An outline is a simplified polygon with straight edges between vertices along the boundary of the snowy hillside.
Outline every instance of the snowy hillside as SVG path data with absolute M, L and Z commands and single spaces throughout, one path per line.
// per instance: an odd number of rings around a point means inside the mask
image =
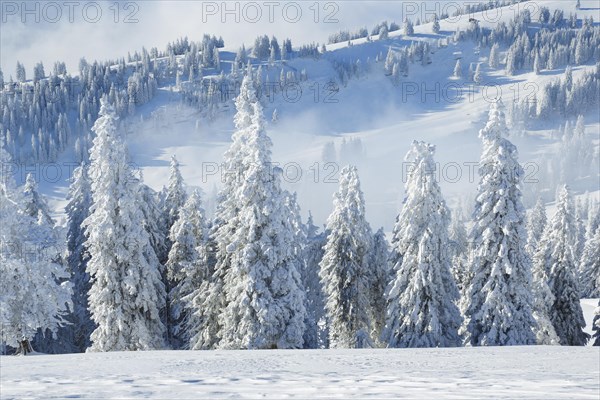
M 390 33 L 387 40 L 354 39 L 350 48 L 346 42 L 327 46 L 327 51 L 319 60 L 296 58 L 269 66 L 268 62 L 253 59 L 252 64 L 263 64 L 263 73 L 273 82 L 278 81 L 282 65 L 286 73 L 306 71 L 307 81 L 286 86 L 286 92 L 278 92 L 265 102 L 265 114 L 270 117 L 276 109 L 279 121 L 268 128 L 275 145 L 273 160 L 285 167 L 285 186 L 298 193 L 304 216 L 311 210 L 317 222 L 323 223 L 331 210 L 329 204 L 342 166 L 350 162 L 360 166 L 370 223 L 390 231 L 404 195 L 403 186 L 406 170 L 402 159 L 413 139 L 426 140 L 438 146 L 437 158 L 442 189 L 454 208 L 460 201 L 470 203 L 477 182 L 474 166 L 479 160 L 480 143 L 477 135 L 491 103 L 500 96 L 507 105 L 513 101 L 533 101 L 547 83 L 562 77 L 566 64 L 538 75 L 524 69 L 514 76 L 506 76 L 503 65 L 495 69 L 488 67 L 489 49 L 482 48 L 471 40 L 452 41 L 455 30 L 468 30 L 470 17 L 479 20 L 482 28 L 492 28 L 501 23 L 508 24 L 524 10 L 531 11 L 531 20 L 537 22 L 541 7 L 564 10 L 565 16 L 575 12 L 580 21 L 588 17 L 598 18 L 598 10 L 583 3 L 581 10 L 576 10 L 574 1 L 536 1 L 440 20 L 440 34 L 431 34 L 431 23 L 416 25 L 414 35 L 405 35 L 402 29 Z M 154 98 L 142 105 L 128 123 L 130 151 L 133 163 L 143 171 L 145 183 L 159 191 L 168 178 L 168 159 L 177 154 L 187 185 L 201 187 L 207 195 L 206 201 L 214 202 L 215 187 L 220 187 L 222 171 L 213 172 L 228 145 L 232 129 L 233 103 L 225 103 L 210 122 L 203 118 L 206 112 L 182 103 L 173 78 L 160 81 Z M 540 194 L 550 203 L 555 191 L 531 183 L 548 179 L 545 155 L 555 151 L 556 141 L 547 138 L 564 124 L 562 118 L 533 119 L 526 123 L 527 134 L 514 136 L 527 177 L 524 187 L 526 204 L 530 208 Z M 396 50 L 422 41 L 432 45 L 431 65 L 411 64 L 408 76 L 395 86 L 384 71 L 384 62 L 390 47 Z M 42 192 L 50 196 L 55 214 L 61 215 L 72 163 L 79 160 L 69 149 L 57 159 L 60 179 L 54 179 L 54 170 L 50 171 L 51 182 L 40 182 Z M 571 183 L 577 194 L 589 192 L 593 199 L 599 199 L 597 175 Z M 585 115 L 586 132 L 597 146 L 600 129 L 598 114 L 592 106 Z M 362 63 L 364 71 L 340 81 L 335 63 L 354 63 L 358 60 Z M 221 53 L 222 71 L 231 71 L 237 45 L 229 44 Z M 466 78 L 468 66 L 482 63 L 483 83 L 479 86 Z M 593 63 L 573 67 L 573 80 L 595 68 Z M 25 171 L 31 170 L 41 176 L 45 173 L 42 166 L 22 167 L 18 170 L 18 180 L 24 180 Z M 332 160 L 323 158 L 324 147 L 333 141 L 338 155 Z M 463 66 L 463 79 L 452 78 L 458 52 Z M 358 138 L 361 146 L 357 154 L 342 142 Z M 509 48 L 500 45 L 501 62 Z M 446 47 L 437 48 L 439 40 L 450 41 Z M 205 71 L 205 79 L 211 78 L 211 68 Z M 533 23 L 533 33 L 539 24 Z

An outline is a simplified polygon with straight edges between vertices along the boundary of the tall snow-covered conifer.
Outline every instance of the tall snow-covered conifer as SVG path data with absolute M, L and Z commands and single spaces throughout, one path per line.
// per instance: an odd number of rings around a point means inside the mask
M 26 178 L 26 181 L 23 190 L 23 197 L 25 212 L 30 216 L 37 219 L 41 218 L 43 222 L 52 226 L 55 224 L 50 214 L 50 209 L 44 197 L 39 194 L 38 185 L 33 175 L 29 173 Z
M 531 262 L 525 250 L 526 235 L 525 222 L 525 211 L 522 204 L 520 186 L 524 172 L 517 160 L 517 148 L 504 137 L 508 134 L 502 102 L 500 101 L 491 106 L 488 123 L 480 132 L 480 137 L 483 141 L 483 152 L 479 167 L 480 180 L 475 207 L 473 226 L 470 235 L 473 278 L 465 294 L 464 310 L 465 322 L 462 329 L 466 336 L 466 343 L 474 346 L 483 345 L 523 345 L 536 343 L 535 335 L 533 330 L 536 324 L 532 314 L 532 293 Z
M 294 234 L 285 203 L 285 192 L 281 189 L 280 178 L 281 170 L 272 166 L 271 157 L 272 142 L 266 133 L 262 105 L 257 101 L 252 104 L 253 112 L 246 138 L 243 164 L 249 166 L 244 171 L 244 179 L 237 189 L 238 211 L 238 224 L 227 248 L 231 256 L 231 265 L 224 278 L 224 288 L 227 304 L 221 316 L 223 323 L 219 347 L 244 349 L 295 348 L 302 347 L 305 315 L 304 296 L 299 272 L 296 267 L 294 251 Z
M 356 167 L 348 166 L 341 170 L 339 190 L 334 196 L 334 209 L 327 222 L 328 239 L 324 248 L 325 252 L 320 264 L 320 276 L 326 300 L 325 307 L 327 313 L 330 348 L 363 348 L 372 346 L 371 329 L 369 288 L 371 281 L 371 273 L 369 266 L 372 248 L 372 234 L 371 229 L 365 217 L 365 205 Z
M 375 234 L 373 238 L 373 247 L 371 256 L 370 267 L 372 278 L 370 294 L 371 299 L 372 321 L 372 338 L 379 339 L 384 328 L 387 305 L 386 290 L 389 283 L 393 276 L 389 263 L 389 248 L 383 228 L 380 228 Z
M 547 224 L 547 219 L 545 206 L 541 199 L 538 199 L 534 208 L 530 214 L 527 221 L 528 237 L 526 248 L 531 258 L 535 255 Z
M 214 262 L 209 262 L 209 280 L 205 281 L 190 295 L 188 304 L 193 314 L 193 326 L 189 326 L 192 334 L 190 341 L 190 348 L 196 350 L 213 349 L 219 343 L 222 324 L 220 316 L 226 304 L 225 292 L 223 288 L 225 276 L 228 272 L 231 266 L 232 253 L 228 252 L 228 247 L 239 223 L 239 205 L 237 197 L 237 190 L 242 181 L 241 175 L 246 168 L 243 164 L 246 138 L 252 122 L 253 111 L 252 104 L 257 101 L 256 91 L 253 85 L 251 68 L 248 68 L 241 85 L 239 94 L 235 101 L 237 112 L 234 118 L 236 130 L 232 136 L 232 142 L 225 154 L 222 166 L 224 172 L 222 188 L 218 195 L 218 202 L 214 222 L 210 231 L 209 238 L 214 256 Z
M 305 291 L 305 305 L 307 316 L 305 323 L 304 344 L 304 348 L 327 348 L 328 336 L 325 320 L 324 297 L 319 276 L 319 264 L 323 256 L 323 247 L 326 242 L 326 233 L 318 233 L 318 227 L 314 225 L 312 215 L 310 212 L 306 226 L 306 237 L 307 243 L 304 249 L 302 276 L 302 280 Z
M 38 330 L 55 334 L 61 326 L 67 322 L 65 318 L 71 305 L 71 284 L 65 281 L 70 276 L 64 267 L 54 262 L 58 245 L 52 238 L 51 228 L 36 216 L 29 215 L 23 193 L 17 188 L 10 174 L 2 173 L 0 184 L 0 338 L 2 344 L 17 348 L 22 340 L 31 340 Z M 10 155 L 0 146 L 0 164 L 6 165 L 11 162 Z
M 166 266 L 171 273 L 170 279 L 174 284 L 168 294 L 169 302 L 171 323 L 169 327 L 169 340 L 174 348 L 188 347 L 190 337 L 189 326 L 193 324 L 189 322 L 190 314 L 185 302 L 186 297 L 199 287 L 208 277 L 206 243 L 206 226 L 205 215 L 202 205 L 200 192 L 195 190 L 180 210 L 179 217 L 171 229 L 170 238 L 172 245 Z
M 440 188 L 435 178 L 435 163 L 433 157 L 435 147 L 427 143 L 415 141 L 406 158 L 412 165 L 406 185 L 407 196 L 395 229 L 399 239 L 394 245 L 396 252 L 403 255 L 401 263 L 394 265 L 394 277 L 389 289 L 387 317 L 383 338 L 392 347 L 446 347 L 461 345 L 458 333 L 462 320 L 456 303 L 459 293 L 450 270 L 451 262 L 449 248 L 448 228 L 450 221 L 450 212 L 442 196 Z
M 84 222 L 87 238 L 86 246 L 90 255 L 87 268 L 91 281 L 89 306 L 93 321 L 97 326 L 91 336 L 92 345 L 88 350 L 97 351 L 149 350 L 163 348 L 165 328 L 160 318 L 160 310 L 165 307 L 165 292 L 158 260 L 150 244 L 149 236 L 144 227 L 144 218 L 139 206 L 141 200 L 140 183 L 133 175 L 128 162 L 127 149 L 123 138 L 117 129 L 115 110 L 104 97 L 101 101 L 100 114 L 93 128 L 96 135 L 90 154 L 89 176 L 91 181 L 92 203 L 89 216 Z
M 600 346 L 600 301 L 599 299 L 598 305 L 595 310 L 594 314 L 593 325 L 592 329 L 594 332 L 593 337 L 594 339 L 593 346 Z
M 180 172 L 179 163 L 176 157 L 172 155 L 170 163 L 170 171 L 169 180 L 164 199 L 163 210 L 166 226 L 167 236 L 178 217 L 179 211 L 185 204 L 187 197 L 186 191 L 185 191 L 183 178 Z
M 451 271 L 459 291 L 462 292 L 469 283 L 471 279 L 467 257 L 468 255 L 468 234 L 462 218 L 462 212 L 457 211 L 453 213 L 449 228 L 449 254 L 451 258 Z
M 65 208 L 67 215 L 67 248 L 66 261 L 71 274 L 71 280 L 73 284 L 73 311 L 69 317 L 74 333 L 74 341 L 79 351 L 83 352 L 91 345 L 90 336 L 94 329 L 94 325 L 88 307 L 88 297 L 90 286 L 89 274 L 85 271 L 89 257 L 85 247 L 86 238 L 83 223 L 89 215 L 91 203 L 91 189 L 86 165 L 81 165 L 74 170 L 73 178 L 67 198 L 69 202 Z
M 600 298 L 600 228 L 597 228 L 595 234 L 588 239 L 584 250 L 580 268 L 581 296 L 584 298 Z
M 568 189 L 565 185 L 559 192 L 557 202 L 557 211 L 549 223 L 535 257 L 536 269 L 545 269 L 549 279 L 548 285 L 554 297 L 553 302 L 549 311 L 551 320 L 561 345 L 585 345 L 590 336 L 583 331 L 585 323 L 579 299 L 580 295 L 576 264 L 574 258 L 574 250 L 573 239 L 576 234 L 575 213 L 571 197 Z

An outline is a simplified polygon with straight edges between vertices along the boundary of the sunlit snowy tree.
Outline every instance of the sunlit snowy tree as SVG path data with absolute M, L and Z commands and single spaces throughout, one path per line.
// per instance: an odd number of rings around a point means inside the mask
M 393 267 L 394 277 L 389 289 L 387 317 L 383 338 L 392 347 L 442 347 L 457 346 L 461 343 L 458 331 L 462 321 L 457 305 L 459 293 L 450 270 L 451 262 L 449 248 L 448 228 L 450 221 L 450 212 L 442 196 L 440 188 L 435 178 L 434 146 L 424 142 L 413 142 L 412 148 L 405 159 L 412 164 L 405 188 L 407 195 L 395 229 L 399 239 L 394 245 L 397 253 L 402 254 L 402 261 Z
M 536 324 L 532 314 L 532 295 L 531 262 L 525 250 L 526 235 L 525 222 L 525 211 L 522 204 L 520 187 L 524 172 L 517 160 L 517 148 L 504 137 L 508 134 L 502 103 L 498 102 L 492 105 L 487 124 L 479 133 L 483 143 L 483 152 L 479 167 L 480 180 L 474 215 L 473 227 L 470 234 L 473 278 L 465 294 L 464 312 L 465 320 L 462 330 L 466 336 L 466 343 L 474 346 L 483 345 L 522 345 L 535 343 L 535 335 L 533 330 Z

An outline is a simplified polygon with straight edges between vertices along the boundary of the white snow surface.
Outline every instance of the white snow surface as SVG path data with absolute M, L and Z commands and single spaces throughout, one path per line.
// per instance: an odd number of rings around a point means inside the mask
M 179 399 L 218 398 L 340 398 L 344 399 L 383 398 L 428 399 L 432 398 L 589 399 L 597 399 L 600 388 L 599 372 L 600 349 L 588 347 L 529 346 L 524 347 L 450 348 L 426 349 L 229 351 L 169 351 L 94 353 L 49 356 L 1 357 L 2 376 L 0 389 L 2 399 L 43 398 L 144 398 Z

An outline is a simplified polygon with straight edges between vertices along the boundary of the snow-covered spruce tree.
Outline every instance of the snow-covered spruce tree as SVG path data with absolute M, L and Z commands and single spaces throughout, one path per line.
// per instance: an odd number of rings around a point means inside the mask
M 489 60 L 489 64 L 490 68 L 495 69 L 499 68 L 500 62 L 499 46 L 496 42 L 492 47 L 490 53 Z
M 115 110 L 103 97 L 99 115 L 92 130 L 96 133 L 90 153 L 89 173 L 92 195 L 90 214 L 84 223 L 87 237 L 86 246 L 90 256 L 87 267 L 91 283 L 89 298 L 89 307 L 93 320 L 97 326 L 91 335 L 92 345 L 88 351 L 111 351 L 159 349 L 164 346 L 165 328 L 160 318 L 160 310 L 165 307 L 165 289 L 161 279 L 159 262 L 150 244 L 149 236 L 144 227 L 144 219 L 139 204 L 142 200 L 139 181 L 134 177 L 128 162 L 127 150 L 123 136 L 117 131 Z
M 442 347 L 459 346 L 461 342 L 458 333 L 462 320 L 456 302 L 460 296 L 450 270 L 451 262 L 449 248 L 448 228 L 450 221 L 450 212 L 442 196 L 440 188 L 435 178 L 435 163 L 433 157 L 436 148 L 428 143 L 415 141 L 405 159 L 411 163 L 411 167 L 405 188 L 407 196 L 398 219 L 397 232 L 400 239 L 394 244 L 396 252 L 403 255 L 401 263 L 393 266 L 395 275 L 389 287 L 386 325 L 382 337 L 392 347 Z
M 389 263 L 389 246 L 383 228 L 380 228 L 375 234 L 373 238 L 373 245 L 370 264 L 371 275 L 372 273 L 370 295 L 371 301 L 372 319 L 372 328 L 371 337 L 378 341 L 385 325 L 387 306 L 386 290 L 389 283 L 393 277 Z
M 167 245 L 168 239 L 164 231 L 165 222 L 160 204 L 159 194 L 145 184 L 143 184 L 143 177 L 140 171 L 140 182 L 141 200 L 139 204 L 144 220 L 144 227 L 148 234 L 151 246 L 162 265 L 166 261 L 168 254 Z
M 435 14 L 434 19 L 432 25 L 432 32 L 435 34 L 439 34 L 440 30 L 440 23 L 439 18 L 436 13 L 436 16 Z
M 21 191 L 17 189 L 11 175 L 2 173 L 0 184 L 0 339 L 2 346 L 19 347 L 23 341 L 30 341 L 38 331 L 49 332 L 55 335 L 61 325 L 67 323 L 65 318 L 71 305 L 71 284 L 65 281 L 70 276 L 64 267 L 54 262 L 58 245 L 54 240 L 54 236 L 47 225 L 39 218 L 30 216 L 25 208 L 25 200 Z M 10 161 L 10 155 L 0 146 L 0 163 L 6 166 Z
M 600 226 L 600 204 L 597 200 L 594 204 L 590 203 L 588 210 L 588 219 L 586 225 L 586 238 L 589 240 L 594 235 L 596 231 Z
M 455 66 L 453 73 L 453 77 L 456 78 L 462 78 L 462 66 L 460 58 L 456 63 Z
M 580 272 L 581 294 L 582 298 L 596 298 L 600 297 L 600 228 L 597 228 L 595 234 L 589 238 L 586 244 L 580 266 Z
M 414 34 L 414 27 L 412 21 L 407 18 L 405 18 L 403 26 L 403 30 L 405 35 L 409 35 L 409 36 Z
M 533 315 L 536 321 L 537 325 L 535 329 L 537 343 L 541 345 L 555 345 L 560 343 L 550 319 L 550 309 L 554 301 L 554 297 L 548 286 L 548 272 L 543 264 L 536 262 L 534 257 L 540 245 L 546 227 L 547 221 L 545 206 L 541 199 L 538 199 L 534 208 L 528 218 L 528 238 L 526 249 L 530 257 L 534 259 L 532 271 L 532 286 L 534 299 L 533 310 Z
M 541 61 L 540 57 L 539 52 L 536 52 L 535 58 L 534 61 L 533 68 L 535 75 L 540 75 L 542 67 L 541 66 Z
M 231 265 L 224 277 L 224 290 L 227 304 L 221 316 L 223 322 L 219 347 L 230 349 L 271 349 L 300 348 L 303 344 L 304 323 L 305 317 L 304 294 L 294 252 L 296 236 L 288 215 L 289 210 L 285 203 L 286 192 L 282 191 L 280 181 L 281 169 L 272 167 L 271 156 L 272 142 L 266 133 L 262 107 L 257 100 L 253 105 L 252 122 L 247 132 L 243 164 L 249 166 L 244 171 L 244 179 L 237 189 L 238 213 L 238 224 L 226 250 L 231 254 Z
M 574 258 L 574 249 L 573 238 L 576 233 L 574 209 L 571 197 L 568 189 L 565 185 L 559 192 L 557 202 L 557 211 L 550 221 L 541 240 L 538 251 L 535 256 L 536 269 L 544 268 L 548 275 L 549 280 L 548 285 L 555 299 L 550 308 L 550 319 L 560 340 L 560 345 L 585 345 L 590 336 L 583 331 L 585 323 L 580 303 L 580 296 L 576 264 Z
M 592 334 L 594 339 L 593 346 L 600 346 L 600 299 L 594 313 L 595 315 L 593 321 L 593 325 L 592 330 L 596 333 Z
M 517 55 L 515 55 L 515 51 L 514 47 L 511 47 L 507 53 L 506 64 L 505 71 L 507 76 L 511 76 L 515 75 L 517 71 L 516 60 Z
M 70 328 L 74 330 L 74 343 L 78 351 L 83 352 L 91 345 L 90 336 L 95 328 L 88 309 L 88 295 L 90 287 L 89 275 L 86 271 L 87 263 L 89 258 L 85 246 L 86 238 L 83 223 L 88 216 L 91 204 L 91 189 L 86 165 L 81 165 L 74 170 L 72 181 L 67 198 L 69 202 L 65 209 L 67 216 L 67 245 L 66 262 L 71 274 L 71 281 L 73 285 L 73 309 L 68 318 L 71 323 Z
M 303 268 L 301 273 L 303 286 L 305 290 L 305 306 L 307 314 L 305 323 L 304 344 L 304 348 L 328 348 L 328 333 L 325 318 L 324 297 L 319 276 L 319 264 L 323 256 L 324 251 L 323 248 L 326 242 L 327 237 L 325 233 L 318 233 L 318 227 L 314 225 L 312 214 L 309 213 L 308 220 L 306 224 L 306 245 L 304 249 L 303 261 Z
M 477 84 L 481 84 L 483 80 L 483 74 L 481 68 L 482 63 L 478 63 L 473 77 L 473 81 Z
M 545 205 L 539 197 L 534 208 L 528 217 L 527 223 L 528 237 L 526 247 L 526 249 L 531 258 L 533 258 L 538 249 L 540 242 L 547 224 L 547 219 Z
M 247 168 L 242 164 L 246 150 L 244 146 L 252 121 L 253 111 L 252 104 L 257 101 L 256 91 L 253 85 L 251 68 L 249 66 L 240 88 L 240 93 L 235 101 L 237 112 L 234 118 L 236 130 L 232 136 L 232 142 L 225 154 L 222 166 L 223 172 L 223 186 L 218 195 L 218 203 L 213 224 L 209 234 L 210 249 L 209 254 L 214 254 L 214 263 L 209 261 L 208 266 L 210 279 L 206 281 L 189 296 L 188 306 L 193 314 L 193 324 L 188 328 L 192 335 L 189 347 L 194 350 L 214 349 L 219 342 L 222 322 L 220 316 L 226 304 L 224 289 L 224 278 L 231 266 L 232 253 L 227 250 L 239 223 L 239 206 L 237 196 L 237 190 L 242 181 L 241 175 Z
M 459 291 L 462 292 L 469 283 L 471 278 L 468 269 L 467 253 L 468 251 L 468 234 L 463 220 L 462 213 L 458 210 L 453 213 L 448 232 L 449 242 L 449 246 L 448 251 L 451 258 L 451 271 Z
M 37 183 L 33 175 L 29 173 L 26 178 L 26 181 L 23 190 L 24 211 L 30 216 L 34 218 L 41 218 L 43 222 L 52 226 L 55 224 L 50 214 L 50 209 L 44 197 L 39 194 Z
M 535 331 L 537 344 L 542 345 L 556 345 L 560 344 L 560 340 L 557 335 L 550 317 L 552 304 L 554 304 L 555 298 L 548 285 L 548 273 L 543 262 L 538 262 L 534 259 L 532 271 L 533 282 L 532 283 L 532 289 L 534 301 L 533 308 L 533 315 L 536 321 Z
M 205 215 L 202 205 L 200 192 L 195 190 L 180 210 L 179 217 L 171 229 L 169 237 L 172 243 L 166 266 L 170 274 L 169 279 L 173 285 L 168 294 L 168 305 L 170 309 L 169 315 L 171 322 L 168 327 L 169 341 L 173 348 L 188 347 L 190 336 L 188 329 L 189 311 L 185 304 L 185 298 L 198 288 L 207 278 L 206 226 Z
M 392 75 L 393 71 L 393 67 L 396 62 L 396 58 L 391 46 L 388 48 L 388 52 L 384 64 L 384 70 L 387 76 Z
M 334 195 L 334 209 L 327 222 L 328 235 L 323 257 L 320 263 L 320 276 L 326 301 L 325 306 L 328 323 L 330 348 L 358 348 L 373 347 L 370 335 L 372 324 L 371 320 L 369 288 L 371 283 L 371 273 L 369 266 L 372 248 L 372 234 L 371 229 L 365 217 L 365 205 L 356 167 L 348 166 L 341 170 L 339 189 Z
M 172 155 L 170 163 L 170 172 L 168 185 L 164 197 L 163 208 L 163 212 L 165 220 L 167 236 L 178 217 L 179 211 L 184 205 L 187 199 L 187 195 L 185 190 L 184 183 L 179 167 L 179 163 L 174 155 L 173 157 Z M 168 249 L 170 251 L 170 245 Z
M 525 250 L 526 235 L 525 222 L 525 211 L 522 204 L 520 186 L 524 172 L 517 160 L 518 153 L 516 147 L 504 137 L 508 134 L 502 102 L 500 101 L 492 105 L 489 115 L 489 120 L 479 134 L 483 142 L 483 151 L 479 168 L 480 180 L 475 206 L 473 226 L 470 233 L 471 249 L 471 270 L 473 278 L 465 293 L 464 310 L 465 321 L 460 331 L 465 334 L 466 339 L 465 343 L 475 346 L 484 345 L 520 345 L 533 344 L 537 341 L 533 330 L 536 324 L 532 314 L 531 262 Z
M 38 230 L 37 237 L 44 237 L 46 256 L 53 262 L 64 265 L 62 244 L 62 238 L 59 230 L 55 226 L 55 222 L 50 215 L 50 209 L 44 196 L 39 193 L 38 186 L 32 174 L 28 174 L 23 190 L 22 195 L 25 213 L 37 221 Z M 73 331 L 66 326 L 61 326 L 55 333 L 40 329 L 32 341 L 33 347 L 38 351 L 51 354 L 68 353 L 75 352 Z M 51 252 L 55 254 L 48 254 Z

